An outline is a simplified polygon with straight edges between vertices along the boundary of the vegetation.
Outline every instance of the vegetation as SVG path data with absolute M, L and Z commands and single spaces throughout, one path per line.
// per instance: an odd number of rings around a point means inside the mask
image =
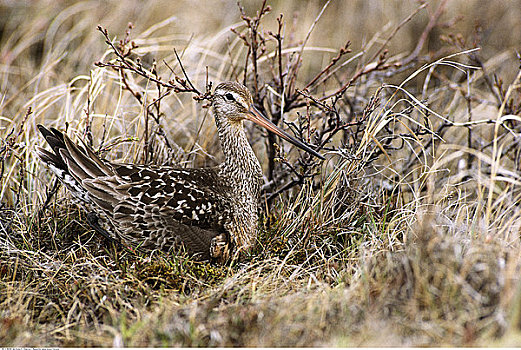
M 521 8 L 508 1 L 359 1 L 256 1 L 209 3 L 109 2 L 43 1 L 1 4 L 0 33 L 1 94 L 0 103 L 0 345 L 5 346 L 441 346 L 489 346 L 518 345 L 521 341 L 521 282 L 519 278 L 521 214 L 521 81 L 519 43 Z M 87 143 L 108 160 L 124 162 L 170 164 L 189 167 L 214 166 L 223 158 L 208 104 L 211 86 L 226 80 L 243 81 L 252 91 L 256 106 L 280 126 L 319 148 L 328 160 L 320 162 L 249 124 L 246 131 L 266 173 L 258 241 L 250 255 L 225 267 L 193 260 L 184 253 L 140 255 L 113 247 L 87 226 L 84 210 L 38 161 L 34 149 L 44 142 L 35 125 L 54 126 Z

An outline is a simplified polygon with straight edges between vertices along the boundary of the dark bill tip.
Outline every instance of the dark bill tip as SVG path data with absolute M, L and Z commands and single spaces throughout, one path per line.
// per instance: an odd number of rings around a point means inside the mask
M 259 111 L 253 106 L 252 106 L 249 111 L 248 115 L 250 120 L 272 132 L 305 151 L 322 160 L 325 160 L 325 157 L 320 154 L 311 148 L 311 147 L 290 135 L 286 132 L 274 124 L 268 119 Z

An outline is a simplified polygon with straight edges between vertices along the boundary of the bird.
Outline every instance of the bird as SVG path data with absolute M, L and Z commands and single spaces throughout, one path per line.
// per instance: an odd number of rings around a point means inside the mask
M 127 247 L 144 251 L 162 250 L 167 252 L 179 245 L 183 245 L 189 254 L 202 260 L 214 261 L 222 264 L 252 248 L 257 237 L 258 207 L 263 181 L 262 168 L 247 138 L 244 128 L 244 121 L 251 121 L 265 128 L 305 151 L 321 159 L 325 159 L 321 154 L 275 125 L 255 107 L 251 93 L 243 84 L 229 81 L 218 84 L 211 96 L 211 105 L 220 143 L 224 156 L 224 161 L 216 167 L 196 168 L 185 168 L 173 166 L 116 163 L 100 158 L 93 149 L 83 142 L 75 143 L 67 135 L 56 129 L 38 125 L 38 129 L 50 147 L 50 151 L 38 146 L 36 152 L 41 160 L 88 210 L 87 221 L 95 230 L 104 236 Z

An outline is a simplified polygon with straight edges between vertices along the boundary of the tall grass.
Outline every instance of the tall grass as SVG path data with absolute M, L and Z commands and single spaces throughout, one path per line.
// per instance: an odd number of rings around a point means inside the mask
M 35 126 L 40 123 L 66 130 L 71 137 L 85 139 L 108 160 L 126 162 L 152 162 L 190 167 L 216 165 L 222 158 L 211 114 L 188 94 L 172 94 L 162 99 L 148 130 L 146 109 L 164 90 L 140 76 L 93 65 L 97 62 L 115 62 L 114 54 L 95 27 L 100 24 L 122 40 L 131 21 L 130 39 L 138 46 L 132 53 L 148 69 L 154 66 L 165 80 L 181 72 L 174 48 L 192 82 L 203 89 L 208 75 L 209 81 L 244 80 L 253 87 L 252 63 L 245 65 L 248 48 L 229 28 L 246 35 L 250 32 L 235 4 L 168 2 L 112 2 L 100 7 L 98 2 L 41 1 L 28 4 L 2 3 L 0 47 L 1 80 L 0 115 L 1 206 L 0 215 L 0 345 L 9 346 L 200 346 L 516 345 L 519 338 L 520 175 L 519 128 L 521 106 L 519 60 L 515 53 L 521 10 L 508 1 L 490 3 L 476 0 L 428 2 L 330 2 L 273 1 L 271 13 L 262 18 L 260 30 L 277 33 L 277 14 L 284 13 L 283 63 L 290 70 L 300 65 L 294 86 L 301 90 L 334 58 L 349 39 L 351 50 L 320 77 L 331 76 L 306 96 L 303 105 L 284 115 L 285 121 L 322 130 L 334 109 L 345 123 L 354 123 L 335 134 L 326 148 L 327 160 L 295 186 L 261 203 L 260 237 L 250 257 L 223 267 L 195 261 L 183 253 L 136 256 L 111 248 L 86 225 L 85 213 L 36 158 L 34 148 L 44 143 Z M 276 91 L 277 44 L 272 39 L 259 59 L 259 76 L 266 87 L 266 110 L 281 103 L 281 94 Z M 303 164 L 294 150 L 282 148 L 288 160 L 275 164 L 274 184 L 280 188 L 292 179 L 287 164 Z M 267 174 L 270 152 L 262 132 L 248 125 L 249 139 Z M 322 97 L 334 94 L 352 78 L 353 84 L 335 101 Z M 258 2 L 244 2 L 245 13 L 252 17 L 259 9 Z M 147 155 L 146 139 L 153 152 Z M 435 11 L 446 9 L 439 19 Z

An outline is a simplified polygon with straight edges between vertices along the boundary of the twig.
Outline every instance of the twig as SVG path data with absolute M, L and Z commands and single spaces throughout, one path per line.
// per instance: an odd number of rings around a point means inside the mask
M 421 35 L 415 48 L 411 53 L 411 54 L 402 60 L 402 65 L 406 65 L 408 64 L 417 58 L 427 39 L 429 34 L 436 25 L 439 19 L 443 13 L 447 4 L 447 0 L 442 0 L 436 11 L 434 13 L 430 18 L 428 23 Z
M 297 55 L 295 64 L 293 67 L 293 72 L 289 75 L 288 88 L 289 92 L 293 90 L 296 79 L 297 74 L 300 67 L 300 63 L 302 55 L 304 48 L 308 41 L 316 25 L 329 5 L 332 0 L 328 0 L 323 6 L 319 13 L 316 17 L 309 29 Z
M 412 19 L 418 12 L 426 7 L 428 3 L 423 3 L 413 12 L 395 27 L 395 28 L 387 38 L 380 46 L 380 47 L 371 57 L 367 62 L 370 62 L 363 66 L 353 75 L 351 79 L 335 92 L 332 93 L 322 98 L 324 100 L 335 95 L 341 95 L 357 80 L 363 75 L 369 74 L 374 71 L 388 68 L 392 66 L 399 66 L 403 63 L 399 61 L 388 65 L 384 65 L 386 59 L 387 51 L 385 48 L 390 41 L 402 27 Z M 374 60 L 378 57 L 377 61 Z
M 194 87 L 194 86 L 188 76 L 180 58 L 177 53 L 176 49 L 174 47 L 174 53 L 181 69 L 185 78 L 191 89 L 191 92 L 193 92 L 200 96 L 202 95 L 200 91 Z M 183 85 L 185 85 L 185 81 L 180 81 L 181 79 L 179 78 L 177 78 L 175 79 Z
M 53 184 L 50 190 L 47 187 L 46 194 L 46 199 L 44 203 L 38 212 L 38 217 L 40 217 L 47 208 L 51 201 L 53 197 L 57 192 L 60 187 L 61 183 L 58 178 L 59 177 L 54 177 Z
M 351 52 L 350 48 L 349 47 L 351 43 L 349 40 L 339 51 L 338 55 L 334 57 L 333 58 L 330 63 L 317 74 L 304 88 L 304 90 L 309 90 L 315 84 L 317 80 L 327 72 L 328 72 L 330 68 L 334 66 L 344 55 Z

